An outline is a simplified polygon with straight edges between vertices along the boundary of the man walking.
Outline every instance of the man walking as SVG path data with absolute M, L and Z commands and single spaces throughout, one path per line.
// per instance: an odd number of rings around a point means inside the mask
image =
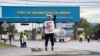
M 9 36 L 9 40 L 10 46 L 13 39 L 13 36 L 11 32 Z
M 55 30 L 54 21 L 52 19 L 52 15 L 47 15 L 47 21 L 44 22 L 45 34 L 45 51 L 47 51 L 47 49 L 49 38 L 51 42 L 51 47 L 52 45 L 51 49 L 53 51 L 54 50 L 53 45 L 54 47 L 54 28 Z
M 90 41 L 90 37 L 91 36 L 87 35 L 87 40 L 89 44 Z
M 79 42 L 83 43 L 82 42 L 83 38 L 83 34 L 81 32 L 79 35 Z

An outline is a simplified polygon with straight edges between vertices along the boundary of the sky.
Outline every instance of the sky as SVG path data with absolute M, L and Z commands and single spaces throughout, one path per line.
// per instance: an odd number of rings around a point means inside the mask
M 88 22 L 93 23 L 100 23 L 100 0 L 0 0 L 0 6 L 80 6 L 80 17 L 85 17 L 83 18 L 87 19 Z M 17 29 L 22 28 L 20 27 L 30 29 L 32 28 L 32 24 L 29 25 L 31 26 L 24 26 L 26 27 L 19 25 L 21 24 L 16 24 Z M 0 18 L 1 16 L 1 10 L 0 12 Z

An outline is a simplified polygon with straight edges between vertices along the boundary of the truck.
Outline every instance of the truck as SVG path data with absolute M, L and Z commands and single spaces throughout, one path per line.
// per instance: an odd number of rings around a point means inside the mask
M 56 41 L 63 42 L 65 42 L 66 38 L 66 33 L 65 29 L 56 29 L 55 33 L 55 37 Z

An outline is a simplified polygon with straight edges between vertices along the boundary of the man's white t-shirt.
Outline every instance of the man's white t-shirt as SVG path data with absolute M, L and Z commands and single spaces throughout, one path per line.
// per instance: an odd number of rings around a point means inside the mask
M 55 33 L 54 32 L 55 28 L 54 23 L 54 21 L 46 21 L 44 22 L 45 30 L 45 34 Z

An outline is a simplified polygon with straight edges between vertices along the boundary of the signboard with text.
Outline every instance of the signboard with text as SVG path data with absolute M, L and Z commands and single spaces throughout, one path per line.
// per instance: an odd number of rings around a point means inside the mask
M 20 23 L 25 22 L 23 21 L 28 20 L 30 22 L 42 22 L 46 21 L 46 14 L 56 15 L 56 22 L 65 22 L 70 19 L 71 22 L 79 22 L 80 20 L 80 8 L 78 7 L 72 7 L 58 6 L 47 6 L 49 7 L 45 6 L 28 6 L 30 7 L 26 6 L 28 7 L 24 6 L 2 6 L 2 21 L 3 19 L 3 18 L 7 20 L 7 22 L 11 22 Z

